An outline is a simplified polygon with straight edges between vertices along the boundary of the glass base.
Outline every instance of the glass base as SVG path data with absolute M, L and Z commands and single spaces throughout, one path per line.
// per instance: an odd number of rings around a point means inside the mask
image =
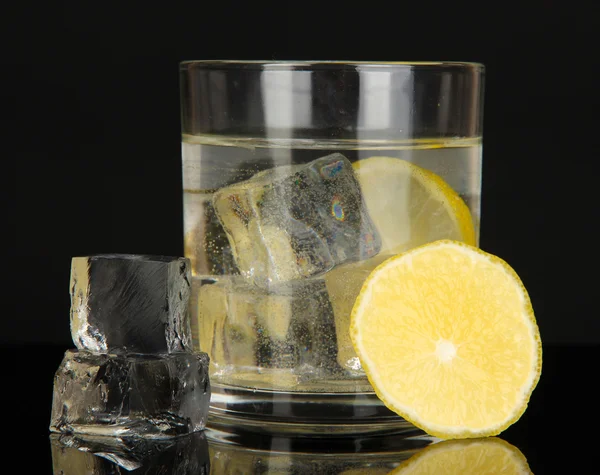
M 355 437 L 361 435 L 375 436 L 397 434 L 406 434 L 417 435 L 425 433 L 386 408 L 373 392 L 350 393 L 298 392 L 290 392 L 259 390 L 229 386 L 220 384 L 213 384 L 208 421 L 209 428 L 224 432 L 235 432 L 244 431 L 274 436 L 313 437 Z

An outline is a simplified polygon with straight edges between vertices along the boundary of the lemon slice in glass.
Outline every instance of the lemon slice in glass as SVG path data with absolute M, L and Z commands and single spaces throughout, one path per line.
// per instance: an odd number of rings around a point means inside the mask
M 438 175 L 401 159 L 382 156 L 374 156 L 354 163 L 353 168 L 359 182 L 364 203 L 382 239 L 382 248 L 379 254 L 371 259 L 339 266 L 326 274 L 325 279 L 335 317 L 338 348 L 338 363 L 351 374 L 364 377 L 360 362 L 354 350 L 349 336 L 350 314 L 356 298 L 366 278 L 375 267 L 391 256 L 423 244 L 441 239 L 451 239 L 465 242 L 472 245 L 476 245 L 476 235 L 470 210 L 460 196 Z
M 376 156 L 354 162 L 353 167 L 360 185 L 362 196 L 370 216 L 379 232 L 382 242 L 381 254 L 400 249 L 407 249 L 440 239 L 449 239 L 462 241 L 472 245 L 476 245 L 476 235 L 472 217 L 468 207 L 459 195 L 440 177 L 432 172 L 401 159 L 381 156 Z
M 516 273 L 506 262 L 477 248 L 457 241 L 441 240 L 411 250 L 384 261 L 367 278 L 354 305 L 351 317 L 350 336 L 365 373 L 379 398 L 390 409 L 432 435 L 446 439 L 488 436 L 498 434 L 521 417 L 540 376 L 542 355 L 540 336 L 528 294 Z

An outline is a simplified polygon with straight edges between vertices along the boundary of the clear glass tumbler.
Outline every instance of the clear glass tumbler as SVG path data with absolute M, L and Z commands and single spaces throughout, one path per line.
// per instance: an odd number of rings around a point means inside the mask
M 209 425 L 220 430 L 240 429 L 269 433 L 333 435 L 378 434 L 413 430 L 412 426 L 387 409 L 374 394 L 349 337 L 350 313 L 365 279 L 376 266 L 389 257 L 420 244 L 446 238 L 477 244 L 479 231 L 482 146 L 483 65 L 471 63 L 424 62 L 420 63 L 190 61 L 180 64 L 181 92 L 185 254 L 192 261 L 193 275 L 191 314 L 196 348 L 207 352 L 211 359 L 212 396 Z

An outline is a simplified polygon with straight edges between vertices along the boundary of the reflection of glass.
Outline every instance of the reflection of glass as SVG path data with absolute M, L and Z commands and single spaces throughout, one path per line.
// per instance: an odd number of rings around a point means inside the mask
M 240 426 L 266 432 L 307 432 L 359 434 L 407 430 L 411 426 L 385 408 L 375 396 L 349 338 L 350 311 L 368 273 L 387 257 L 425 242 L 445 238 L 477 243 L 481 171 L 482 65 L 462 63 L 314 63 L 202 62 L 181 63 L 185 253 L 193 263 L 192 321 L 196 347 L 211 356 L 211 424 L 215 427 Z
M 430 446 L 419 452 L 403 463 L 389 475 L 412 475 L 442 473 L 449 475 L 475 474 L 480 475 L 494 475 L 503 473 L 528 475 L 532 473 L 525 457 L 516 447 L 501 439 L 494 437 L 488 438 L 444 441 Z
M 250 475 L 254 474 L 301 475 L 311 474 L 378 475 L 386 474 L 413 455 L 436 440 L 428 436 L 359 438 L 334 439 L 270 437 L 253 434 L 229 436 L 226 440 L 214 439 L 220 434 L 213 431 L 208 432 L 211 469 L 211 475 Z
M 141 438 L 137 437 L 83 436 L 51 434 L 50 439 L 54 475 L 109 475 L 122 473 L 167 474 L 192 474 L 209 475 L 209 462 L 208 447 L 204 431 L 191 434 L 163 439 Z

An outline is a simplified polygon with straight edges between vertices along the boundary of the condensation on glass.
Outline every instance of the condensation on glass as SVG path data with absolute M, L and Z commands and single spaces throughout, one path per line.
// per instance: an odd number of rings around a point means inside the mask
M 410 425 L 386 409 L 374 395 L 348 334 L 352 304 L 369 272 L 384 259 L 415 245 L 440 238 L 467 239 L 443 220 L 443 197 L 434 207 L 416 176 L 436 176 L 435 183 L 444 182 L 468 207 L 475 243 L 479 234 L 482 143 L 483 65 L 472 63 L 392 63 L 188 61 L 180 65 L 184 207 L 185 254 L 192 262 L 191 312 L 195 347 L 210 354 L 212 391 L 210 422 L 215 427 L 241 426 L 254 431 L 298 433 L 307 432 L 336 435 L 411 430 Z

